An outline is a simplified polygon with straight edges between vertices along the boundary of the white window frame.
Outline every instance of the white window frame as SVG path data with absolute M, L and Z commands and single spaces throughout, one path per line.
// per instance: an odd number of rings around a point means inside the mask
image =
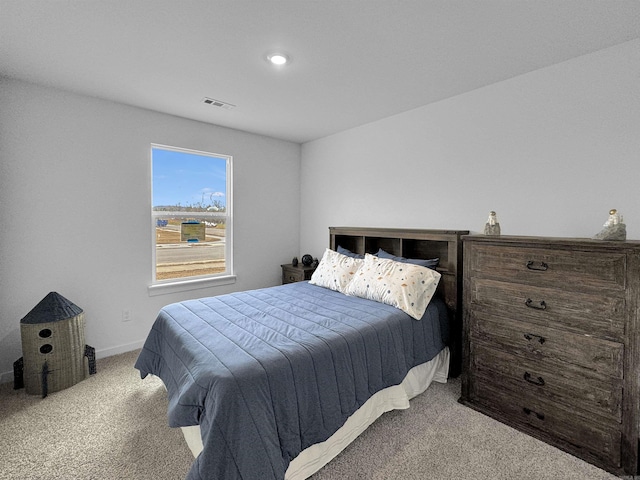
M 216 213 L 172 212 L 179 216 L 208 218 L 225 217 L 225 272 L 221 273 L 164 280 L 156 280 L 156 222 L 159 217 L 166 216 L 166 212 L 153 211 L 153 201 L 151 201 L 152 255 L 152 281 L 148 288 L 149 295 L 153 296 L 235 283 L 236 279 L 233 266 L 233 215 L 232 172 L 233 157 L 225 154 L 220 154 L 152 143 L 149 152 L 151 170 L 153 166 L 153 150 L 158 149 L 226 159 L 226 191 L 225 214 Z M 151 199 L 153 199 L 153 171 L 151 171 Z

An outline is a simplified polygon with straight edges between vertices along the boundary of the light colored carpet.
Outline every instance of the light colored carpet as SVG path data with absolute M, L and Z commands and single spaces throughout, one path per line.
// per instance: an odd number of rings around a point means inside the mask
M 0 479 L 94 479 L 99 480 L 134 479 L 184 479 L 193 459 L 179 430 L 167 427 L 166 412 L 167 402 L 165 390 L 160 380 L 152 377 L 143 380 L 133 367 L 138 351 L 97 360 L 97 373 L 70 388 L 48 395 L 45 399 L 26 394 L 24 389 L 12 390 L 13 384 L 3 384 L 0 389 Z
M 68 389 L 51 394 L 45 399 L 25 394 L 25 389 L 14 391 L 11 384 L 0 385 L 0 479 L 166 479 L 184 479 L 193 459 L 179 430 L 168 428 L 166 418 L 166 394 L 160 380 L 150 377 L 142 381 L 133 367 L 138 351 L 98 360 L 98 373 Z M 536 479 L 615 480 L 614 476 L 457 403 L 460 392 L 459 379 L 444 385 L 436 383 L 424 394 L 413 400 L 410 410 L 387 413 L 332 462 L 314 476 L 312 480 L 364 479 L 371 480 Z
M 362 479 L 375 480 L 615 480 L 615 476 L 545 443 L 531 437 L 458 403 L 460 392 L 460 379 L 455 379 L 446 384 L 433 383 L 425 393 L 411 400 L 411 409 L 389 412 L 379 419 L 341 454 L 311 479 L 315 480 Z

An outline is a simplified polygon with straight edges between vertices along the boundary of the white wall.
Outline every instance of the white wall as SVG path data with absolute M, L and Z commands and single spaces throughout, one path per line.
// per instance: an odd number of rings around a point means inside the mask
M 465 229 L 481 233 L 490 210 L 496 210 L 504 234 L 591 237 L 601 229 L 611 208 L 617 208 L 624 216 L 629 239 L 640 239 L 640 40 L 635 40 L 433 104 L 303 145 L 302 170 L 301 249 L 319 257 L 328 243 L 328 226 L 404 227 Z
M 280 284 L 280 265 L 299 253 L 299 145 L 11 80 L 0 79 L 0 371 L 3 381 L 12 380 L 12 363 L 22 355 L 19 321 L 49 292 L 56 291 L 84 309 L 87 323 L 86 342 L 95 347 L 100 357 L 139 347 L 145 338 L 158 311 L 165 304 L 184 299 Z M 234 259 L 238 281 L 233 285 L 151 297 L 147 290 L 151 277 L 150 168 L 149 152 L 151 142 L 234 156 Z M 133 321 L 122 323 L 122 309 L 131 309 Z

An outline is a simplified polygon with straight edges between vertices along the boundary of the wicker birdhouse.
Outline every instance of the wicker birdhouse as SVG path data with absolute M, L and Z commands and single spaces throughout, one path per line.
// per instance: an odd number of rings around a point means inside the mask
M 51 292 L 20 321 L 23 356 L 23 373 L 24 385 L 28 394 L 40 394 L 44 397 L 49 393 L 55 392 L 71 386 L 86 378 L 90 372 L 90 366 L 84 357 L 93 348 L 85 346 L 85 322 L 83 310 L 56 292 Z

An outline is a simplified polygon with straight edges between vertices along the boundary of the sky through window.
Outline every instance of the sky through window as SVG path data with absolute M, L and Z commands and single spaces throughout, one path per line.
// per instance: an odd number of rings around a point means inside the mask
M 152 168 L 153 184 L 152 207 L 179 205 L 183 206 L 210 205 L 216 203 L 226 207 L 226 159 L 218 157 L 157 148 L 153 148 L 153 164 Z

